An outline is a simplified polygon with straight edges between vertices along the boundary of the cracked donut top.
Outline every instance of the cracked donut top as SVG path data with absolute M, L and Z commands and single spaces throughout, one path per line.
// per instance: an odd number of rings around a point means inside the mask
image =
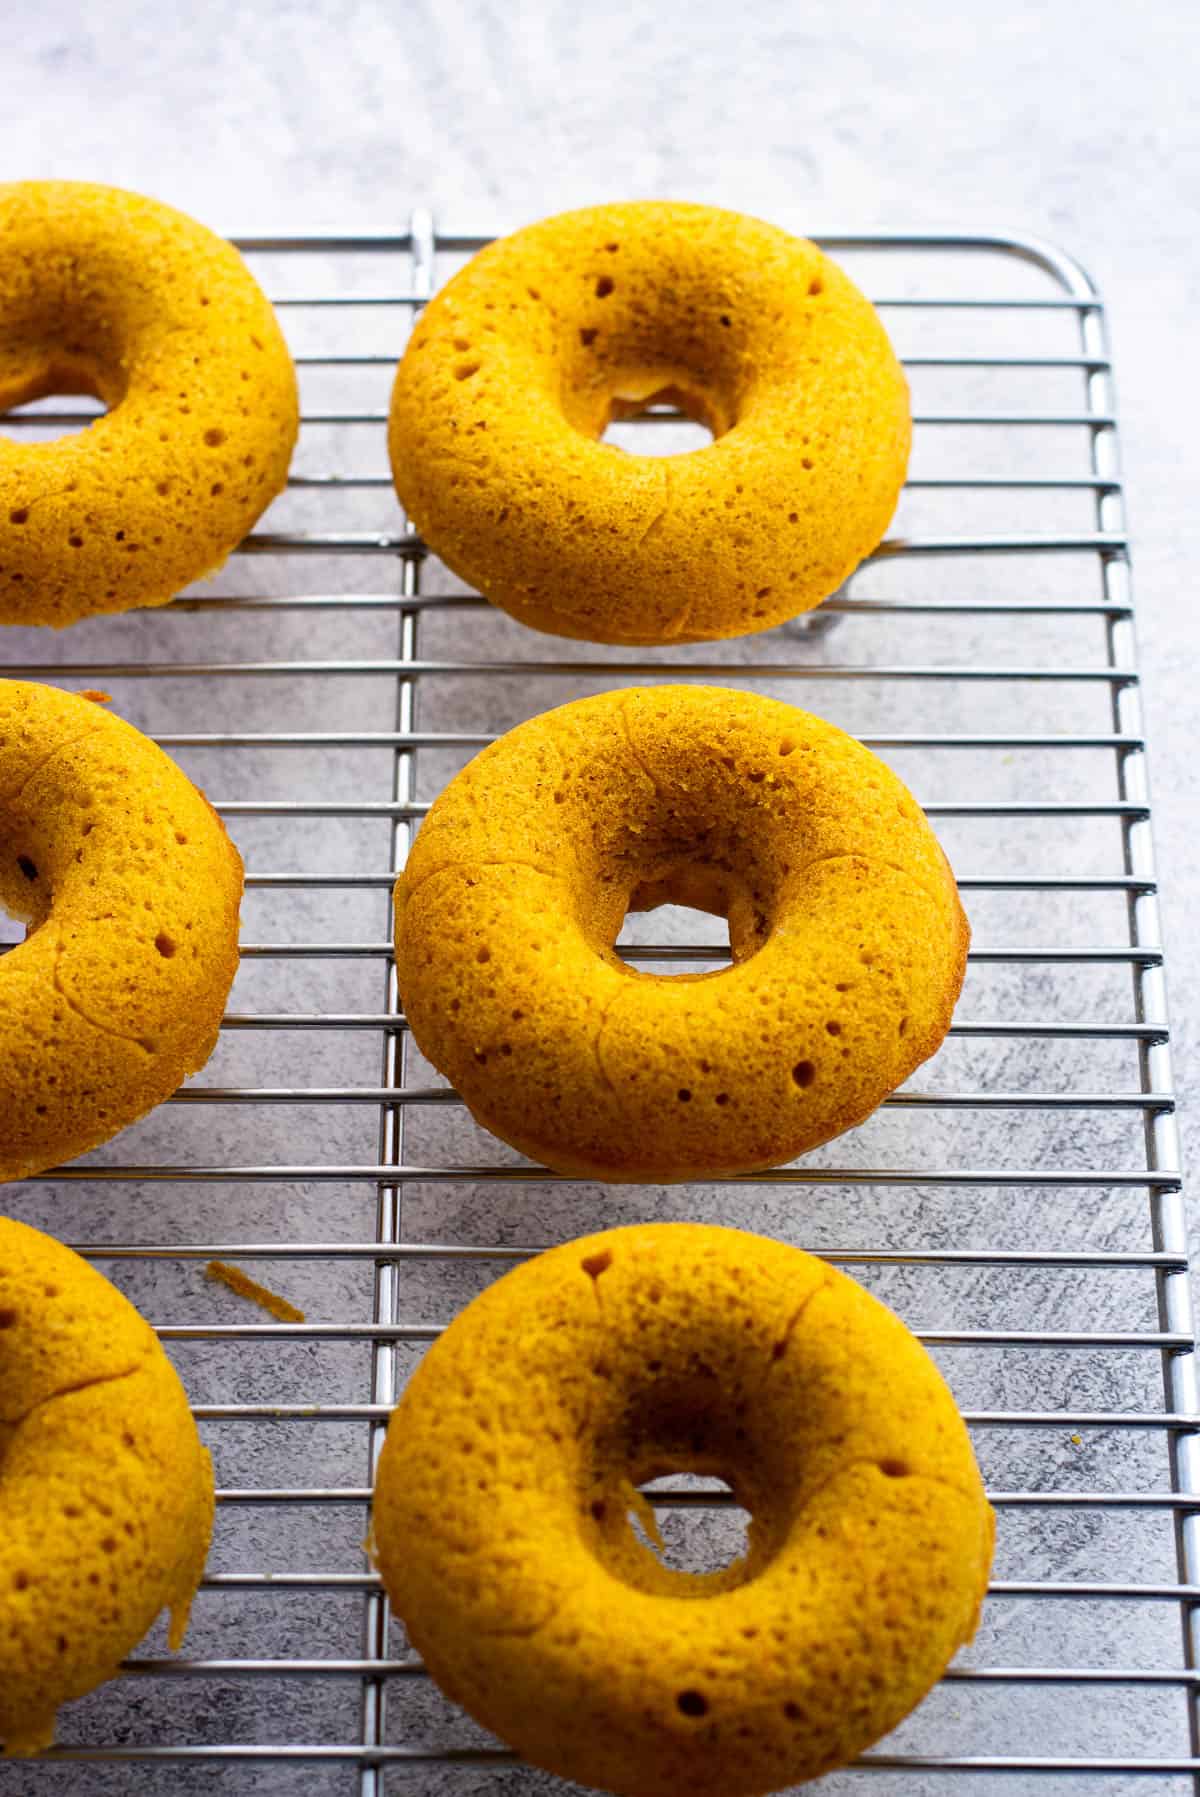
M 178 1379 L 150 1327 L 120 1293 L 92 1267 L 61 1244 L 13 1220 L 0 1217 L 0 1749 L 10 1754 L 37 1752 L 51 1742 L 57 1708 L 112 1676 L 164 1607 L 171 1610 L 171 1646 L 179 1647 L 208 1549 L 213 1515 L 213 1476 Z
M 932 1360 L 892 1312 L 832 1267 L 796 1249 L 735 1230 L 685 1223 L 617 1229 L 556 1248 L 506 1274 L 466 1308 L 428 1350 L 390 1422 L 375 1498 L 374 1538 L 381 1574 L 411 1640 L 446 1693 L 531 1761 L 569 1779 L 633 1797 L 736 1797 L 786 1788 L 850 1760 L 907 1714 L 975 1630 L 989 1572 L 994 1527 L 965 1426 Z M 687 1473 L 722 1479 L 751 1518 L 744 1557 L 699 1576 L 669 1567 L 630 1526 L 655 1539 L 646 1481 Z
M 56 689 L 18 681 L 0 681 L 0 907 L 27 924 L 26 940 L 0 956 L 0 1180 L 35 1174 L 103 1142 L 171 1094 L 211 1053 L 237 962 L 238 912 L 242 888 L 241 859 L 205 798 L 155 744 L 95 702 Z
M 592 208 L 552 218 L 485 247 L 429 304 L 414 329 L 394 382 L 388 435 L 399 498 L 437 556 L 499 607 L 539 630 L 593 641 L 649 644 L 717 639 L 758 631 L 819 604 L 877 546 L 893 514 L 906 471 L 912 429 L 906 380 L 872 305 L 818 247 L 750 217 L 699 205 L 647 202 Z M 713 431 L 711 445 L 673 457 L 628 454 L 601 439 L 609 421 L 670 404 Z
M 440 795 L 423 823 L 397 886 L 396 963 L 405 1012 L 421 1052 L 455 1085 L 480 1123 L 524 1153 L 566 1172 L 616 1181 L 692 1179 L 780 1164 L 862 1120 L 942 1042 L 963 979 L 968 933 L 951 871 L 929 824 L 905 785 L 876 757 L 831 724 L 772 699 L 715 687 L 633 688 L 578 701 L 522 724 L 477 756 Z M 627 913 L 670 902 L 727 918 L 733 967 L 703 974 L 654 975 L 626 964 L 613 948 Z
M 298 399 L 292 361 L 270 305 L 234 247 L 180 212 L 123 190 L 77 182 L 29 181 L 0 186 L 0 623 L 65 625 L 87 615 L 163 603 L 190 582 L 217 569 L 284 485 L 298 426 Z M 41 397 L 90 394 L 106 405 L 106 414 L 77 434 L 42 443 L 4 433 L 3 412 Z

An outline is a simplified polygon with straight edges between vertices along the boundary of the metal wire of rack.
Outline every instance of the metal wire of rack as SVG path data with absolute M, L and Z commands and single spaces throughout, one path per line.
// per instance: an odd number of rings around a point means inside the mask
M 243 241 L 290 331 L 304 393 L 304 426 L 288 491 L 219 578 L 156 613 L 87 622 L 64 636 L 9 631 L 8 673 L 72 686 L 100 684 L 211 793 L 248 860 L 243 964 L 214 1061 L 165 1108 L 83 1162 L 5 1190 L 4 1209 L 77 1244 L 140 1303 L 176 1356 L 219 1470 L 218 1532 L 186 1656 L 171 1660 L 156 1634 L 116 1683 L 71 1709 L 46 1760 L 0 1768 L 0 1792 L 360 1792 L 544 1792 L 568 1788 L 522 1767 L 441 1699 L 410 1652 L 362 1551 L 372 1470 L 391 1405 L 422 1348 L 471 1294 L 527 1251 L 594 1227 L 661 1214 L 729 1221 L 797 1242 L 848 1268 L 899 1310 L 944 1367 L 972 1429 L 1000 1526 L 997 1564 L 980 1636 L 913 1719 L 825 1788 L 988 1793 L 995 1789 L 1200 1792 L 1200 1479 L 1195 1349 L 1112 378 L 1100 296 L 1076 264 L 1051 246 L 1007 236 L 822 238 L 877 299 L 915 385 L 916 451 L 896 533 L 817 618 L 732 644 L 628 653 L 533 636 L 467 593 L 399 521 L 382 446 L 387 384 L 410 321 L 443 274 L 484 239 L 443 235 L 419 212 L 402 236 Z M 680 1189 L 600 1188 L 547 1175 L 484 1137 L 407 1037 L 390 960 L 390 885 L 426 805 L 469 753 L 514 722 L 587 690 L 654 678 L 724 680 L 796 699 L 860 734 L 913 784 L 958 868 L 977 940 L 959 1013 L 943 1051 L 861 1129 L 783 1171 Z M 712 1482 L 679 1480 L 652 1493 L 681 1564 L 727 1557 L 737 1518 Z M 661 912 L 627 925 L 623 952 L 647 967 L 719 966 L 726 945 L 693 915 Z M 259 1323 L 200 1275 L 212 1257 L 248 1264 L 307 1309 L 304 1324 Z M 1 421 L 31 437 L 86 425 L 87 405 L 41 402 Z M 664 413 L 611 430 L 638 449 L 688 447 L 688 428 Z

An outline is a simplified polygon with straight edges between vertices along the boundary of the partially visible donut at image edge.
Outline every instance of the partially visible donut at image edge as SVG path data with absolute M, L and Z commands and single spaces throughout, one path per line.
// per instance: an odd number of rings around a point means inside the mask
M 91 615 L 164 604 L 189 583 L 216 571 L 284 486 L 298 429 L 298 394 L 293 363 L 271 306 L 234 246 L 184 214 L 138 194 L 82 182 L 30 181 L 0 185 L 0 624 L 64 626 Z M 79 433 L 37 443 L 5 432 L 4 412 L 49 395 L 94 395 L 108 410 Z
M 58 1708 L 112 1677 L 164 1608 L 170 1613 L 169 1646 L 180 1647 L 213 1532 L 214 1492 L 211 1462 L 199 1439 L 181 1383 L 151 1328 L 128 1301 L 87 1262 L 52 1238 L 0 1216 L 0 1752 L 33 1755 L 51 1744 Z
M 0 1182 L 37 1174 L 94 1148 L 163 1101 L 212 1054 L 238 961 L 239 908 L 244 884 L 241 858 L 208 800 L 156 744 L 92 699 L 29 682 L 0 680 L 0 907 L 26 925 L 25 939 L 0 956 Z

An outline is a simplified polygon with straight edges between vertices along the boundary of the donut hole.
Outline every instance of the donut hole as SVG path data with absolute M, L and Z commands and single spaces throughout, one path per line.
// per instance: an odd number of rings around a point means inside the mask
M 669 902 L 640 905 L 627 913 L 615 946 L 618 951 L 642 970 L 666 977 L 683 977 L 728 964 L 731 955 L 728 919 L 697 907 Z M 671 958 L 660 961 L 646 954 L 646 949 L 661 946 L 671 951 L 699 949 L 704 952 L 704 960 Z M 640 889 L 635 898 L 645 895 L 645 889 Z
M 0 818 L 0 955 L 26 941 L 45 921 L 49 913 L 53 897 L 52 884 L 43 861 L 28 852 L 31 845 L 25 837 L 15 840 L 8 836 Z
M 731 1389 L 703 1353 L 679 1347 L 670 1331 L 663 1339 L 653 1310 L 646 1313 L 642 1373 L 618 1387 L 615 1404 L 591 1443 L 594 1471 L 587 1494 L 595 1527 L 589 1534 L 593 1552 L 611 1574 L 637 1590 L 697 1599 L 733 1589 L 758 1575 L 779 1549 L 782 1511 L 774 1496 L 779 1477 L 768 1432 L 763 1438 L 753 1396 L 764 1371 L 756 1352 L 746 1388 Z
M 48 442 L 81 435 L 110 409 L 93 394 L 63 387 L 43 394 L 37 399 L 24 404 L 14 404 L 0 409 L 0 435 L 24 446 L 37 442 Z M 66 424 L 57 417 L 65 401 L 70 401 L 70 412 L 79 415 Z M 44 415 L 46 422 L 40 422 Z
M 612 270 L 588 272 L 580 300 L 561 324 L 559 377 L 553 389 L 567 421 L 586 436 L 601 440 L 606 447 L 644 457 L 676 456 L 705 449 L 735 426 L 746 387 L 746 368 L 739 354 L 738 333 L 698 317 L 695 307 L 667 283 L 650 303 L 626 287 L 615 264 Z
M 718 1476 L 684 1473 L 648 1483 L 639 1488 L 646 1503 L 652 1508 L 659 1536 L 655 1541 L 638 1511 L 629 1509 L 628 1525 L 639 1545 L 669 1571 L 691 1577 L 704 1577 L 730 1570 L 748 1559 L 751 1512 L 735 1503 L 730 1485 Z M 688 1502 L 683 1505 L 655 1503 L 656 1494 L 669 1487 L 672 1493 L 686 1493 Z
M 687 454 L 706 448 L 729 428 L 732 420 L 723 418 L 702 394 L 674 385 L 667 385 L 641 399 L 618 391 L 610 396 L 608 417 L 601 435 L 601 441 L 624 452 L 640 456 L 665 457 Z M 580 335 L 587 348 L 595 345 L 601 333 L 591 327 Z
M 665 458 L 692 453 L 705 448 L 714 441 L 714 433 L 700 421 L 686 419 L 673 412 L 655 413 L 650 415 L 655 421 L 651 428 L 630 420 L 612 419 L 603 434 L 602 441 L 628 453 L 646 457 Z
M 21 944 L 30 932 L 26 923 L 11 910 L 6 907 L 2 896 L 0 896 L 0 956 Z
M 58 356 L 39 360 L 0 385 L 0 434 L 26 447 L 35 442 L 47 442 L 80 435 L 121 401 L 127 377 L 121 368 L 103 366 L 82 345 L 75 345 Z M 73 420 L 64 424 L 58 417 L 66 401 Z M 6 420 L 16 427 L 6 429 Z M 19 521 L 10 514 L 10 521 Z

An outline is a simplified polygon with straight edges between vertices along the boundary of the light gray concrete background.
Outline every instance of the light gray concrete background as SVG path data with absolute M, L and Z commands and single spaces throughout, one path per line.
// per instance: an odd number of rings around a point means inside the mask
M 232 234 L 402 228 L 413 204 L 428 204 L 448 229 L 499 230 L 569 205 L 642 194 L 692 198 L 737 207 L 804 231 L 1028 231 L 1058 241 L 1090 267 L 1109 300 L 1124 438 L 1184 1135 L 1195 1157 L 1200 953 L 1191 924 L 1200 866 L 1195 690 L 1200 642 L 1193 592 L 1200 387 L 1191 326 L 1200 286 L 1200 128 L 1191 104 L 1200 26 L 1189 5 L 911 3 L 647 8 L 485 5 L 237 7 L 215 0 L 197 16 L 120 0 L 87 10 L 49 1 L 5 36 L 0 175 L 104 179 L 156 194 Z M 146 1680 L 77 1707 L 69 1740 L 348 1739 L 358 1732 L 354 1685 Z M 1069 1753 L 1181 1750 L 1179 1693 L 1027 1691 L 998 1713 L 979 1689 L 946 1686 L 900 1737 L 916 1750 L 1011 1751 L 1026 1737 Z M 1143 1196 L 1111 1194 L 1090 1218 L 1071 1195 L 1025 1191 L 993 1211 L 929 1189 L 839 1204 L 805 1223 L 813 1247 L 969 1238 L 1005 1247 L 1065 1240 L 1096 1247 L 1140 1244 Z M 319 1187 L 182 1195 L 195 1212 L 164 1215 L 161 1187 L 109 1187 L 108 1236 L 182 1240 L 225 1235 L 360 1239 L 372 1227 L 360 1193 Z M 997 1610 L 973 1651 L 980 1663 L 1177 1664 L 1174 1615 L 1148 1607 L 1019 1603 Z M 1170 1578 L 1170 1529 L 1110 1511 L 1069 1518 L 1005 1513 L 1000 1577 Z M 996 1361 L 970 1351 L 952 1362 L 964 1404 L 1118 1408 L 1157 1403 L 1144 1357 Z M 354 1656 L 362 1646 L 355 1598 L 202 1597 L 191 1652 Z M 203 1399 L 350 1400 L 363 1394 L 365 1347 L 280 1348 L 266 1389 L 259 1357 L 206 1343 L 177 1350 L 193 1391 Z M 969 1276 L 945 1300 L 963 1326 L 1152 1328 L 1145 1281 L 1115 1275 L 1102 1287 L 1044 1275 L 1002 1314 L 996 1289 Z M 1159 1444 L 1134 1436 L 1053 1441 L 1006 1432 L 985 1439 L 985 1472 L 1009 1484 L 1161 1488 Z M 338 1771 L 104 1769 L 0 1769 L 0 1793 L 333 1792 L 352 1788 Z M 295 1425 L 219 1432 L 219 1474 L 226 1483 L 362 1482 L 362 1432 Z M 215 1569 L 355 1566 L 361 1516 L 246 1509 L 223 1514 Z M 1006 1118 L 982 1117 L 974 1145 L 983 1164 L 1137 1165 L 1138 1144 L 1116 1120 Z M 408 1232 L 505 1244 L 548 1233 L 537 1194 L 482 1187 L 408 1194 Z M 722 1216 L 789 1234 L 788 1199 L 670 1190 L 652 1196 L 629 1190 L 550 1206 L 556 1234 L 650 1214 Z M 113 1165 L 181 1153 L 234 1163 L 263 1158 L 255 1113 L 171 1109 L 98 1156 Z M 1128 1000 L 1124 973 L 1061 990 L 1048 975 L 973 972 L 972 1015 L 1027 1014 L 1061 999 L 1067 1016 Z M 365 826 L 281 833 L 269 820 L 246 820 L 239 833 L 257 865 L 381 865 Z M 1122 1070 L 1097 1049 L 1086 1072 L 956 1042 L 943 1063 L 946 1085 L 1121 1081 Z M 891 1111 L 823 1154 L 826 1165 L 955 1154 L 954 1124 Z M 263 1275 L 324 1319 L 369 1316 L 369 1280 L 362 1266 L 267 1266 Z M 116 1269 L 158 1321 L 245 1320 L 175 1262 L 160 1270 Z M 272 625 L 272 654 L 390 654 L 392 622 L 355 617 Z M 470 1745 L 479 1737 L 432 1693 L 406 1685 L 390 1738 Z M 117 695 L 146 728 L 206 728 L 206 696 L 181 682 L 159 699 L 132 684 Z M 503 1160 L 461 1116 L 426 1112 L 413 1126 L 413 1155 Z M 550 1786 L 520 1770 L 489 1775 L 469 1770 L 395 1780 L 389 1789 L 521 1796 Z M 306 973 L 305 999 L 344 1009 L 375 1009 L 378 970 L 319 965 Z M 291 1041 L 232 1038 L 220 1077 L 286 1084 Z M 297 936 L 377 937 L 378 910 L 342 902 L 291 916 Z M 1071 907 L 1003 913 L 979 899 L 976 924 L 1032 942 L 1072 929 Z M 53 661 L 120 652 L 108 624 L 46 644 L 27 633 L 0 654 Z M 334 1160 L 372 1160 L 374 1116 L 332 1112 L 323 1151 Z M 242 761 L 238 777 L 280 795 L 318 777 L 308 761 Z M 873 1270 L 869 1281 L 913 1321 L 930 1318 L 919 1272 Z M 1022 1780 L 880 1778 L 870 1788 L 1000 1796 Z M 287 966 L 248 969 L 242 1008 L 294 1007 Z M 1022 865 L 1022 851 L 950 825 L 955 853 L 997 871 Z M 79 1188 L 19 1190 L 15 1213 L 53 1229 Z M 181 652 L 179 620 L 133 620 L 138 654 Z M 248 654 L 252 638 L 238 621 L 204 620 L 204 653 Z M 327 1044 L 321 1080 L 364 1082 L 351 1041 Z M 1097 1797 L 1185 1790 L 1187 1784 L 1117 1776 L 1092 1783 Z M 514 652 L 516 635 L 501 619 L 473 623 L 472 651 Z M 408 1289 L 405 1314 L 444 1315 L 445 1278 Z M 360 687 L 363 723 L 387 728 L 390 686 Z M 539 707 L 515 682 L 498 692 L 503 724 Z M 894 622 L 874 635 L 876 659 L 907 659 Z M 322 692 L 302 689 L 296 726 L 320 727 Z M 195 759 L 189 770 L 237 798 L 227 768 Z M 1038 653 L 1070 658 L 1066 625 L 1038 636 Z M 432 622 L 427 652 L 454 652 L 449 623 Z M 258 937 L 273 933 L 268 906 L 247 907 Z M 835 716 L 851 700 L 832 689 L 813 707 Z M 1036 1792 L 1085 1788 L 1052 1778 L 1026 1782 Z M 465 1300 L 479 1281 L 464 1273 L 448 1289 Z M 985 640 L 962 636 L 953 649 L 967 659 Z M 426 797 L 451 769 L 428 766 Z M 1092 840 L 1064 838 L 1064 862 Z M 866 1788 L 850 1774 L 829 1789 Z

